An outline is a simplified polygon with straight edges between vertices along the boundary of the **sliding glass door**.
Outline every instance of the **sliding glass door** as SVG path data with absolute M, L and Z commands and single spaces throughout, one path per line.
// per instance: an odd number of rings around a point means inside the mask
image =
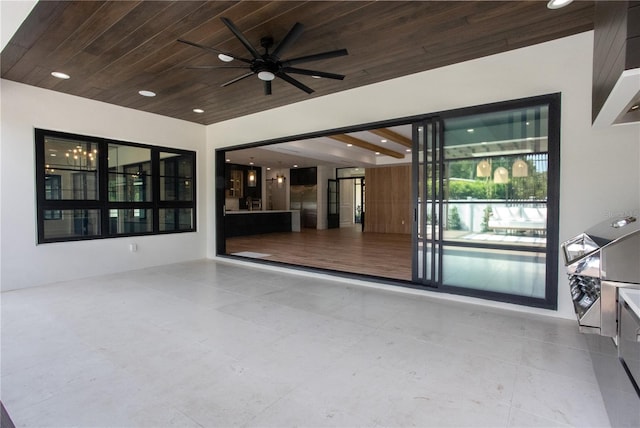
M 415 124 L 413 161 L 415 207 L 413 281 L 425 286 L 436 287 L 442 291 L 549 308 L 556 306 L 557 261 L 557 208 L 559 149 L 559 97 L 551 96 L 506 105 L 483 107 L 469 115 L 468 111 L 447 113 Z
M 413 125 L 413 136 L 414 142 L 412 171 L 413 179 L 414 218 L 413 237 L 413 282 L 426 286 L 434 287 L 441 284 L 442 260 L 442 223 L 438 220 L 442 214 L 441 194 L 442 184 L 441 136 L 442 124 L 440 120 L 433 119 L 419 122 Z

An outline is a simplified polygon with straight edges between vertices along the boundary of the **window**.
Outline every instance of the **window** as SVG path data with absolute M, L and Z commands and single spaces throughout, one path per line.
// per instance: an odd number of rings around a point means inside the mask
M 45 199 L 50 200 L 57 200 L 61 199 L 61 176 L 52 174 L 45 174 Z M 60 220 L 62 215 L 60 210 L 44 210 L 44 220 Z
M 560 144 L 560 93 L 541 96 L 440 112 L 341 129 L 289 137 L 280 141 L 257 142 L 217 151 L 216 167 L 225 173 L 226 183 L 232 183 L 228 159 L 258 159 L 261 145 L 273 145 L 268 149 L 281 153 L 298 153 L 307 165 L 313 158 L 325 172 L 338 163 L 352 166 L 336 169 L 335 177 L 341 181 L 339 210 L 341 227 L 337 230 L 318 230 L 301 241 L 296 232 L 269 236 L 269 240 L 232 234 L 227 226 L 233 216 L 223 215 L 230 202 L 229 187 L 220 186 L 217 191 L 217 254 L 241 258 L 247 249 L 270 255 L 259 263 L 286 263 L 348 276 L 363 275 L 408 286 L 517 304 L 553 309 L 557 307 L 557 275 Z M 325 212 L 320 211 L 315 191 L 304 194 L 291 189 L 290 209 L 313 213 L 313 217 L 328 216 L 335 207 L 324 204 Z M 372 149 L 344 147 L 327 138 L 337 133 L 372 142 L 378 141 L 401 156 L 374 156 Z M 304 184 L 292 168 L 287 185 Z M 282 168 L 266 159 L 261 167 Z M 316 224 L 303 222 L 301 226 L 316 229 Z M 331 153 L 331 160 L 325 160 L 324 152 Z M 327 186 L 318 180 L 318 188 Z M 378 138 L 385 134 L 385 143 Z
M 557 304 L 557 225 L 559 146 L 559 95 L 551 95 L 449 112 L 424 123 L 417 133 L 422 144 L 415 167 L 421 182 L 418 189 L 417 210 L 420 218 L 415 243 L 417 251 L 417 272 L 414 281 L 448 292 L 553 309 Z
M 37 129 L 35 133 L 36 155 L 36 178 L 38 209 L 38 242 L 42 243 L 148 234 L 195 231 L 195 152 L 176 149 L 156 147 Z

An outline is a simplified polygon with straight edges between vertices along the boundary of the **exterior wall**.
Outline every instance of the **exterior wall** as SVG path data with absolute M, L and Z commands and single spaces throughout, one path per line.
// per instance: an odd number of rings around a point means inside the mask
M 587 32 L 550 42 L 449 66 L 305 101 L 207 126 L 208 153 L 217 148 L 390 119 L 558 92 L 562 92 L 561 123 L 561 189 L 559 237 L 561 243 L 594 224 L 620 212 L 637 212 L 640 205 L 640 179 L 638 164 L 640 157 L 640 125 L 636 124 L 600 129 L 591 128 L 591 76 L 593 53 L 593 32 Z M 488 302 L 482 304 L 569 318 L 574 318 L 563 262 L 559 260 L 559 289 L 558 312 L 553 312 Z M 215 231 L 209 227 L 208 256 L 215 257 Z M 214 224 L 214 210 L 209 210 L 208 223 Z M 451 299 L 472 301 L 452 296 L 442 296 Z M 214 205 L 214 198 L 209 199 L 209 207 Z
M 2 232 L 1 251 L 2 269 L 0 274 L 2 291 L 60 281 L 171 263 L 205 257 L 207 223 L 205 212 L 207 203 L 205 178 L 207 169 L 203 150 L 205 138 L 205 126 L 119 107 L 4 80 L 0 84 L 1 96 L 1 155 L 2 165 L 0 169 L 1 228 Z M 105 239 L 77 242 L 56 243 L 37 245 L 36 220 L 34 128 L 39 128 L 148 144 L 192 150 L 197 151 L 197 232 L 150 236 Z M 133 253 L 128 250 L 131 243 L 137 243 L 138 251 Z
M 593 130 L 590 122 L 593 31 L 575 36 L 321 97 L 205 127 L 1 80 L 0 182 L 1 286 L 3 290 L 199 258 L 204 256 L 215 257 L 215 148 L 383 120 L 557 92 L 562 92 L 560 242 L 564 241 L 595 223 L 620 213 L 640 213 L 640 125 L 636 124 Z M 69 243 L 36 245 L 33 131 L 35 127 L 194 150 L 198 153 L 198 232 L 133 238 L 120 238 Z M 557 313 L 484 301 L 479 304 L 574 318 L 562 263 L 559 259 L 559 307 Z M 10 17 L 4 13 L 8 2 L 0 2 L 3 25 Z M 128 253 L 128 245 L 133 242 L 138 243 L 138 253 Z M 464 297 L 441 296 L 448 299 L 478 302 Z

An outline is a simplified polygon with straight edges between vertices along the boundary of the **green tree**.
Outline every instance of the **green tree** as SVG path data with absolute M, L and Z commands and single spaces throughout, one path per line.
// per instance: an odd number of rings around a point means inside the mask
M 450 230 L 462 230 L 462 226 L 460 216 L 457 207 L 454 206 L 449 209 L 448 228 Z

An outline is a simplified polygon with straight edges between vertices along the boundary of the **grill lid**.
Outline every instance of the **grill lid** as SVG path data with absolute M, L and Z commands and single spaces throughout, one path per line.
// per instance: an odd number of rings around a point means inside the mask
M 592 227 L 585 232 L 598 246 L 603 247 L 611 243 L 637 231 L 640 230 L 640 223 L 635 216 L 626 216 L 604 221 Z

